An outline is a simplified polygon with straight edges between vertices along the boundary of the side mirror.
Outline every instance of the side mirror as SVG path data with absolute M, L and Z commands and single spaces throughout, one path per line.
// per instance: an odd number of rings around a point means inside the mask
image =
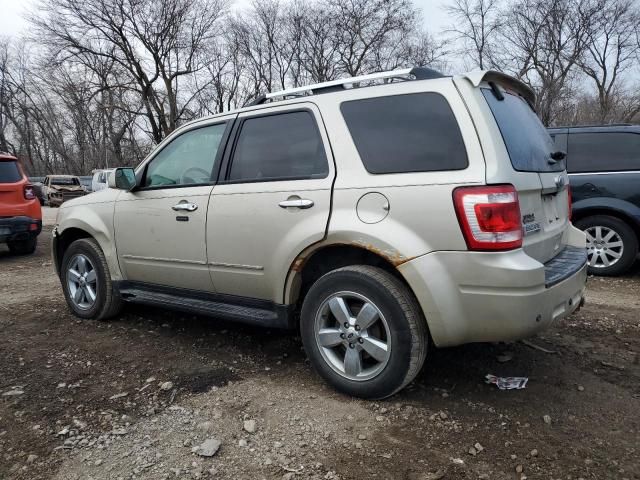
M 128 191 L 130 191 L 137 186 L 137 182 L 134 169 L 126 167 L 128 168 L 117 168 L 112 172 L 108 176 L 108 187 Z

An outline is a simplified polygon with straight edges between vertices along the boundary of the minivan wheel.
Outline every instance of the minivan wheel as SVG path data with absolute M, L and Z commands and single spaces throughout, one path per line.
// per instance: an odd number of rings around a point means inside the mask
M 68 306 L 76 316 L 86 319 L 106 319 L 118 314 L 121 309 L 122 303 L 120 298 L 113 288 L 106 259 L 101 249 L 94 239 L 80 239 L 73 242 L 64 253 L 60 271 L 60 276 L 63 289 Z
M 595 275 L 612 276 L 622 274 L 632 266 L 638 253 L 638 238 L 630 226 L 618 218 L 606 215 L 596 215 L 584 218 L 576 222 L 576 226 L 585 232 L 587 239 L 587 249 L 589 264 L 588 272 Z
M 304 300 L 301 313 L 301 335 L 305 349 L 312 365 L 324 379 L 339 391 L 362 398 L 379 399 L 392 395 L 412 381 L 421 369 L 427 353 L 428 335 L 426 322 L 414 296 L 400 280 L 380 268 L 368 266 L 350 266 L 335 270 L 324 275 L 312 285 Z

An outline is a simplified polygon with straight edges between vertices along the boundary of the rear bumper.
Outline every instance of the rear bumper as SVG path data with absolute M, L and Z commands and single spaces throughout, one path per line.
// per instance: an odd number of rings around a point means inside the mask
M 25 216 L 15 216 L 17 217 L 0 218 L 0 243 L 5 243 L 11 241 L 16 241 L 27 240 L 40 234 L 42 227 L 42 223 L 41 219 L 37 219 Z
M 569 315 L 582 305 L 587 275 L 586 255 L 579 245 L 569 246 L 552 261 L 545 265 L 530 257 L 522 250 L 501 253 L 483 252 L 436 252 L 428 254 L 401 265 L 399 270 L 411 286 L 425 314 L 434 343 L 439 346 L 450 346 L 476 342 L 510 341 L 528 337 Z

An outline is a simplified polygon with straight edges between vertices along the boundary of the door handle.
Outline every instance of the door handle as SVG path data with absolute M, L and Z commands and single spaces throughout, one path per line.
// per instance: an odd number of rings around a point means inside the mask
M 184 201 L 172 206 L 173 211 L 185 211 L 192 212 L 198 209 L 198 205 Z
M 314 206 L 314 201 L 307 199 L 295 198 L 291 198 L 286 200 L 279 202 L 279 206 L 282 208 L 293 208 L 306 209 L 310 208 Z

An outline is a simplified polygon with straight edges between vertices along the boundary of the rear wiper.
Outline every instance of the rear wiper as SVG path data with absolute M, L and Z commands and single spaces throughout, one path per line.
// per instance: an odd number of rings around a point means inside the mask
M 550 154 L 550 158 L 548 161 L 549 164 L 554 164 L 558 161 L 562 160 L 566 158 L 566 152 L 562 151 L 555 151 Z

